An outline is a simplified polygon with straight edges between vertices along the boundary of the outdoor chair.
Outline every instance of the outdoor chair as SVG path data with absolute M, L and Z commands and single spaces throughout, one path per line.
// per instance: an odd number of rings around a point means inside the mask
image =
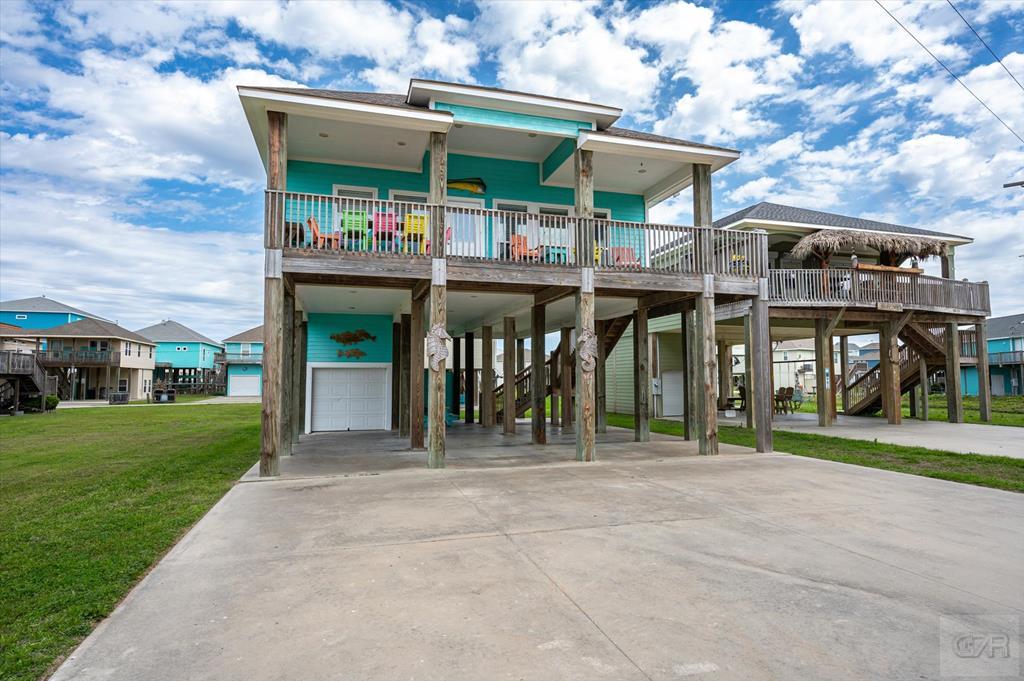
M 510 236 L 510 249 L 511 259 L 516 261 L 531 260 L 540 260 L 542 257 L 543 247 L 539 247 L 533 249 L 529 248 L 527 236 L 522 234 L 515 234 Z
M 786 392 L 785 388 L 779 388 L 776 393 L 774 398 L 775 404 L 775 414 L 782 414 L 786 413 Z
M 609 247 L 608 251 L 611 262 L 616 267 L 636 267 L 642 265 L 633 247 L 625 247 L 619 246 L 617 247 Z
M 348 250 L 361 250 L 365 241 L 370 233 L 368 216 L 366 211 L 360 210 L 343 210 L 341 213 L 341 228 L 346 240 L 346 246 Z
M 430 219 L 428 214 L 424 213 L 416 213 L 410 212 L 405 215 L 405 244 L 404 248 L 405 252 L 411 252 L 414 243 L 415 252 L 422 252 L 425 248 L 426 241 L 429 233 L 429 229 Z
M 315 248 L 322 249 L 326 248 L 337 249 L 340 241 L 340 233 L 334 232 L 324 233 L 320 231 L 320 226 L 315 216 L 309 216 L 306 222 L 310 230 L 311 238 L 311 245 Z
M 398 236 L 398 223 L 396 214 L 389 212 L 375 212 L 373 219 L 372 233 L 375 250 L 394 250 L 394 245 Z
M 793 387 L 788 387 L 785 391 L 785 403 L 790 413 L 795 413 L 794 405 L 793 401 L 794 389 Z

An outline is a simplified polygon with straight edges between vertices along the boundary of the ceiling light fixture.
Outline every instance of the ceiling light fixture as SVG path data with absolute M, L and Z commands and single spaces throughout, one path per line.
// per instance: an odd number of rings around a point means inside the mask
M 528 137 L 533 138 L 537 137 L 537 133 L 530 132 L 532 133 L 528 133 Z
M 647 171 L 643 166 L 643 162 L 640 162 L 640 168 L 637 170 L 638 174 L 643 174 L 647 172 Z
M 456 128 L 460 129 L 464 127 L 464 125 L 460 123 L 457 123 L 453 126 Z
M 327 138 L 329 136 L 328 133 L 323 132 L 319 132 L 319 137 L 323 138 Z
M 406 146 L 407 143 L 404 141 L 399 140 L 397 143 L 398 146 Z

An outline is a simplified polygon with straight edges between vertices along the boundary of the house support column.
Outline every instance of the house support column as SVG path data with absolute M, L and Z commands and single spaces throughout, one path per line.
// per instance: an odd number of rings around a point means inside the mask
M 294 289 L 286 285 L 284 293 L 284 308 L 282 316 L 283 327 L 282 360 L 282 388 L 281 407 L 282 411 L 281 456 L 288 456 L 292 455 L 292 421 L 295 417 L 293 407 L 293 390 L 294 386 L 293 377 L 293 360 L 295 344 L 294 334 L 295 330 L 294 325 L 295 306 Z
M 950 423 L 963 423 L 963 409 L 961 389 L 960 362 L 960 346 L 959 329 L 956 323 L 945 324 L 945 348 L 946 362 L 945 366 L 946 384 L 947 418 Z
M 400 318 L 401 335 L 400 362 L 400 368 L 399 433 L 402 438 L 410 437 L 410 409 L 412 334 L 411 314 L 402 314 Z
M 399 426 L 400 418 L 401 374 L 401 370 L 402 360 L 401 355 L 402 333 L 402 327 L 400 322 L 392 322 L 392 360 L 391 383 L 391 430 L 398 430 Z
M 415 449 L 423 449 L 425 445 L 425 435 L 424 420 L 425 416 L 424 383 L 424 315 L 425 297 L 411 299 L 410 338 L 411 342 L 410 365 L 410 448 Z
M 595 307 L 594 278 L 594 268 L 584 267 L 582 271 L 582 284 L 576 295 L 576 359 L 575 366 L 576 382 L 575 405 L 576 460 L 588 462 L 596 460 L 596 419 L 597 367 L 603 360 L 600 347 L 603 343 L 603 338 L 595 333 L 594 311 Z M 585 254 L 594 252 L 591 245 L 588 250 L 581 250 Z
M 986 322 L 982 321 L 975 324 L 975 328 L 977 351 L 977 372 L 978 378 L 980 419 L 985 422 L 991 422 L 991 390 L 990 371 L 987 345 Z
M 695 300 L 694 331 L 694 343 L 695 395 L 698 408 L 696 417 L 700 454 L 713 455 L 719 453 L 717 415 L 717 374 L 715 352 L 715 321 L 714 278 L 712 272 L 714 246 L 711 233 L 702 234 L 698 256 L 703 277 L 702 294 Z M 694 226 L 712 228 L 712 204 L 711 167 L 707 164 L 693 164 L 693 206 Z
M 560 406 L 561 388 L 559 373 L 561 369 L 561 363 L 562 349 L 561 344 L 550 354 L 550 367 L 548 371 L 548 378 L 549 412 L 550 424 L 554 427 L 561 425 L 561 410 Z
M 531 408 L 532 434 L 531 440 L 533 444 L 546 445 L 545 395 L 546 391 L 544 346 L 545 328 L 545 306 L 541 304 L 533 304 L 531 312 L 531 389 L 532 393 Z M 552 372 L 555 364 L 552 363 Z
M 752 407 L 753 400 L 752 387 L 752 356 L 753 350 L 752 327 L 752 311 L 743 317 L 744 327 L 744 378 L 743 385 L 744 395 L 745 427 L 749 429 L 754 429 L 754 411 Z
M 909 389 L 907 395 L 908 393 L 909 419 L 918 420 L 918 410 L 917 406 L 918 402 L 918 386 L 914 386 Z
M 756 451 L 764 453 L 773 451 L 772 416 L 774 407 L 773 400 L 771 374 L 772 370 L 769 313 L 768 306 L 768 278 L 761 278 L 758 282 L 758 296 L 752 302 L 750 321 L 750 345 L 746 353 L 750 357 L 752 386 L 748 389 L 747 398 L 748 402 L 747 409 L 754 412 L 754 424 L 756 439 Z
M 649 363 L 648 308 L 640 307 L 633 314 L 633 345 L 634 409 L 634 437 L 636 442 L 648 442 L 650 438 L 649 410 L 650 406 L 651 386 Z
M 515 347 L 516 355 L 516 373 L 521 372 L 526 368 L 525 359 L 525 338 L 517 338 Z
M 290 435 L 292 447 L 298 444 L 300 434 L 303 429 L 305 420 L 304 415 L 302 397 L 303 390 L 302 379 L 305 369 L 304 353 L 305 347 L 305 325 L 303 319 L 303 311 L 296 309 L 293 313 L 293 319 L 292 330 L 293 334 L 291 368 L 290 376 L 291 380 L 291 393 Z
M 505 317 L 503 321 L 503 355 L 502 359 L 503 379 L 503 433 L 508 435 L 515 434 L 515 429 L 517 413 L 517 387 L 515 361 L 515 349 L 517 341 L 515 333 L 515 317 Z
M 697 391 L 696 386 L 697 375 L 695 355 L 696 351 L 695 330 L 695 309 L 687 306 L 681 314 L 682 328 L 683 384 L 683 427 L 685 440 L 691 440 L 696 439 L 698 430 L 696 422 Z
M 603 434 L 607 432 L 607 396 L 606 377 L 607 323 L 603 320 L 597 320 L 595 324 L 595 334 L 597 338 L 597 360 L 594 377 L 595 385 L 595 432 Z
M 429 383 L 427 395 L 427 434 L 428 468 L 441 468 L 445 466 L 446 443 L 446 359 L 448 355 L 448 343 L 451 339 L 447 332 L 446 220 L 445 215 L 447 184 L 447 132 L 431 132 L 429 138 L 430 162 L 429 191 L 428 199 L 432 213 L 430 225 L 431 251 L 431 283 L 429 291 L 430 327 L 427 336 L 426 350 L 429 355 Z
M 718 370 L 718 377 L 719 381 L 718 390 L 718 410 L 725 410 L 728 405 L 728 399 L 731 395 L 731 372 L 732 368 L 731 353 L 731 348 L 726 341 L 718 341 L 717 346 Z
M 465 338 L 465 424 L 473 424 L 475 421 L 476 397 L 475 343 L 475 340 L 473 332 L 466 332 Z
M 559 385 L 561 422 L 563 432 L 568 432 L 573 426 L 573 393 L 572 389 L 573 375 L 572 327 L 563 327 L 560 332 L 561 336 L 560 351 Z
M 847 412 L 849 405 L 848 375 L 849 369 L 849 344 L 847 336 L 840 336 L 840 356 L 839 385 L 844 414 Z
M 450 410 L 457 419 L 461 410 L 462 384 L 462 366 L 461 357 L 462 341 L 461 337 L 455 337 L 452 341 L 452 353 L 453 357 L 452 364 L 453 374 Z
M 815 359 L 816 381 L 816 402 L 818 425 L 822 427 L 832 426 L 832 410 L 828 403 L 829 397 L 832 393 L 830 383 L 831 376 L 828 369 L 831 352 L 827 345 L 828 337 L 826 333 L 827 319 L 815 319 Z
M 282 235 L 279 229 L 283 224 L 283 216 L 279 212 L 284 207 L 269 201 L 265 211 L 264 243 L 265 247 L 264 298 L 264 347 L 262 372 L 260 477 L 278 476 L 282 442 L 282 398 L 284 378 L 283 369 L 284 282 L 282 268 Z M 286 190 L 287 155 L 287 113 L 268 111 L 267 189 L 282 191 Z
M 880 357 L 880 373 L 883 409 L 890 424 L 900 424 L 902 420 L 900 367 L 898 343 L 898 335 L 895 331 L 893 322 L 886 322 L 881 326 L 879 347 Z
M 919 360 L 920 392 L 921 399 L 920 403 L 919 416 L 920 420 L 927 422 L 929 419 L 929 372 L 926 359 L 922 356 Z
M 481 422 L 484 427 L 494 427 L 496 419 L 494 404 L 494 380 L 493 329 L 490 325 L 482 327 L 481 391 Z

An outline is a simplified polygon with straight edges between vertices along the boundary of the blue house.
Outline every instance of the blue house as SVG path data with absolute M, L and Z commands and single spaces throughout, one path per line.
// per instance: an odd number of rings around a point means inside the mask
M 153 341 L 157 344 L 155 379 L 169 384 L 177 389 L 209 391 L 215 378 L 215 355 L 223 350 L 223 345 L 173 320 L 166 320 L 157 324 L 137 330 L 136 333 Z
M 987 321 L 987 345 L 990 371 L 991 393 L 995 396 L 1024 394 L 1024 313 L 1002 317 L 992 318 Z M 961 384 L 964 395 L 978 395 L 978 374 L 976 366 L 963 366 L 961 370 L 962 378 Z
M 261 324 L 224 340 L 224 351 L 223 360 L 226 367 L 226 395 L 231 396 L 261 396 L 263 341 L 263 328 Z
M 0 323 L 7 324 L 27 329 L 46 329 L 70 323 L 87 318 L 107 322 L 111 321 L 85 311 L 43 296 L 39 296 L 30 298 L 0 302 Z

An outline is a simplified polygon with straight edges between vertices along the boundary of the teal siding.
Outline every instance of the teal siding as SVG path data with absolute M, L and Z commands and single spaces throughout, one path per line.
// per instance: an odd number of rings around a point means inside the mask
M 971 366 L 961 368 L 961 386 L 962 394 L 968 396 L 978 396 L 978 375 L 976 367 Z M 1013 395 L 1012 375 L 1011 370 L 1007 367 L 990 367 L 990 380 L 994 386 L 1002 381 L 1003 388 L 1002 395 Z M 993 389 L 993 395 L 999 395 L 998 390 Z
M 174 368 L 212 369 L 214 365 L 214 354 L 220 351 L 219 347 L 204 343 L 192 342 L 157 342 L 156 363 L 169 363 Z M 177 351 L 179 347 L 188 348 L 183 351 Z
M 570 138 L 562 141 L 545 159 L 542 164 L 543 178 L 546 181 L 565 161 L 569 159 L 576 147 L 576 140 Z
M 70 313 L 34 312 L 2 311 L 0 315 L 0 323 L 8 324 L 27 329 L 42 329 L 54 327 L 83 319 L 81 315 Z M 18 319 L 22 314 L 26 319 Z
M 308 320 L 307 331 L 307 362 L 339 362 L 390 363 L 392 359 L 392 317 L 388 315 L 329 314 L 311 313 Z M 329 337 L 333 334 L 352 331 L 363 330 L 376 338 L 345 347 Z M 339 356 L 339 351 L 356 348 L 366 354 L 362 357 L 352 358 Z
M 534 131 L 543 133 L 576 137 L 580 129 L 593 130 L 592 124 L 588 122 L 534 115 L 441 102 L 434 102 L 435 110 L 452 112 L 456 122 L 465 122 L 496 127 L 502 127 Z
M 452 190 L 449 195 L 484 199 L 486 208 L 493 208 L 493 199 L 532 202 L 568 206 L 574 205 L 574 191 L 570 188 L 540 185 L 540 164 L 532 162 L 449 154 L 448 176 L 452 179 L 479 177 L 487 184 L 487 192 L 482 196 L 459 190 Z M 287 183 L 289 191 L 331 195 L 335 184 L 342 184 L 375 187 L 379 198 L 386 201 L 390 190 L 428 192 L 429 178 L 426 171 L 420 173 L 302 161 L 289 161 Z M 614 219 L 641 222 L 645 220 L 645 205 L 642 195 L 638 195 L 597 191 L 595 195 L 595 204 L 598 208 L 610 210 Z M 302 216 L 294 215 L 288 219 L 303 220 Z
M 242 351 L 242 343 L 234 342 L 225 343 L 225 352 L 229 354 L 240 354 Z M 263 342 L 257 343 L 249 343 L 251 354 L 262 354 L 263 348 Z
M 1002 352 L 1008 352 L 1014 350 L 1012 338 L 1002 338 L 1000 339 L 992 339 L 988 340 L 988 349 L 989 353 Z

